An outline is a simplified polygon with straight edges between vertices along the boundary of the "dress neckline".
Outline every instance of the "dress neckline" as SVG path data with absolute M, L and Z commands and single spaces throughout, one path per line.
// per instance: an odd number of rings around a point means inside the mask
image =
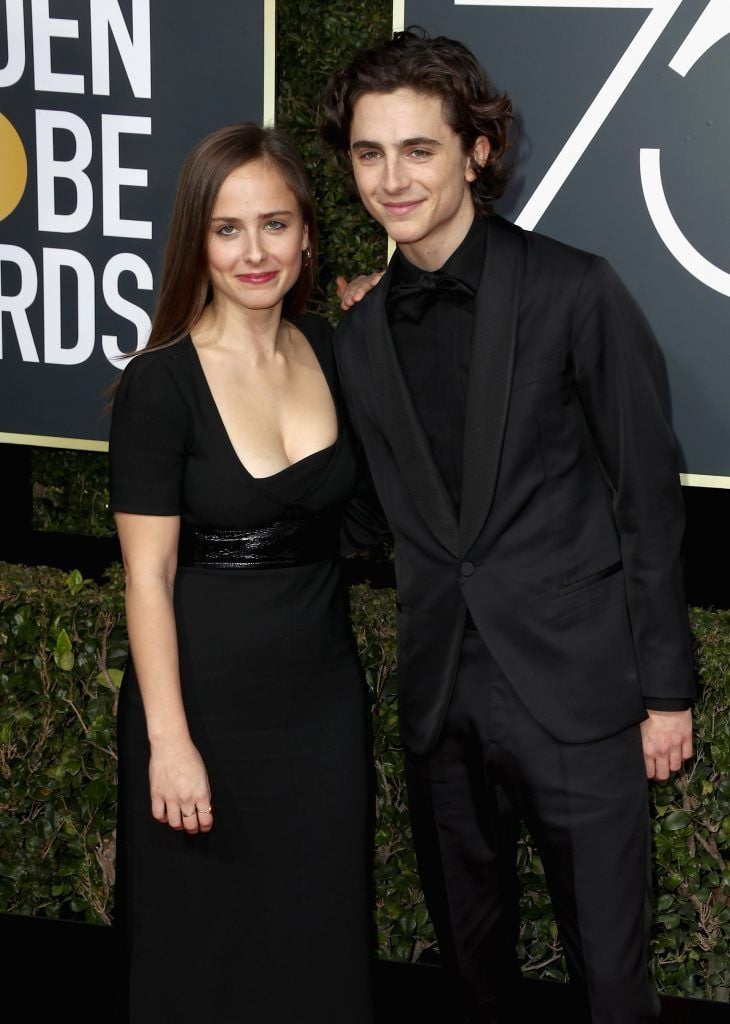
M 225 438 L 228 447 L 236 462 L 250 480 L 263 484 L 269 481 L 273 481 L 297 467 L 319 456 L 334 452 L 340 440 L 342 429 L 339 409 L 324 365 L 317 351 L 303 331 L 297 328 L 302 333 L 313 352 L 317 360 L 331 398 L 335 411 L 337 425 L 337 436 L 334 442 L 330 445 L 315 451 L 291 463 L 275 473 L 264 476 L 254 476 L 246 466 L 238 454 L 234 446 L 214 397 L 197 350 L 190 334 L 186 336 L 183 340 L 192 351 L 197 370 L 202 380 L 208 400 L 214 411 L 217 422 Z

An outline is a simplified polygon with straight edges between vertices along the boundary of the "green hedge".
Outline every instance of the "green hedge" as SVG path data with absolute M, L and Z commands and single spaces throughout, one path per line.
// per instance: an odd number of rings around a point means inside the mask
M 0 837 L 0 911 L 105 923 L 111 915 L 115 765 L 113 723 L 117 689 L 127 655 L 120 571 L 116 567 L 103 587 L 56 570 L 0 565 L 0 803 L 4 821 Z M 730 994 L 728 943 L 730 935 L 730 714 L 730 612 L 692 611 L 702 695 L 697 707 L 697 756 L 686 771 L 653 789 L 656 889 L 652 968 L 660 992 L 722 1000 Z M 375 862 L 377 931 L 380 957 L 414 961 L 434 942 L 418 879 L 412 847 L 397 730 L 393 593 L 359 586 L 351 590 L 353 624 L 372 695 L 378 790 Z M 562 980 L 565 972 L 539 859 L 526 835 L 519 850 L 523 896 L 520 952 L 525 973 Z

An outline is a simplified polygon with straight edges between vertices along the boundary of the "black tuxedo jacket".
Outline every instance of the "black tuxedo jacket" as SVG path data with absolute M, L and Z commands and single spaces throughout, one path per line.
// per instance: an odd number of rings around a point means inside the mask
M 632 299 L 605 260 L 491 217 L 485 259 L 477 296 L 466 411 L 462 508 L 457 519 L 413 405 L 390 334 L 385 306 L 390 274 L 343 318 L 336 335 L 336 351 L 343 389 L 354 426 L 363 442 L 379 497 L 394 534 L 397 586 L 401 736 L 406 749 L 419 756 L 437 744 L 459 659 L 467 608 L 491 653 L 528 709 L 551 734 L 566 742 L 582 742 L 607 736 L 645 717 L 645 697 L 690 697 L 693 692 L 690 644 L 680 558 L 683 510 L 674 439 L 663 410 L 663 363 L 651 333 Z

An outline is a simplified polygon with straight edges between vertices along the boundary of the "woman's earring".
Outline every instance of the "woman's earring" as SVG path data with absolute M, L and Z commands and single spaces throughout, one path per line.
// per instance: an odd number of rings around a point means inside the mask
M 308 244 L 302 253 L 304 264 L 307 265 L 310 263 L 312 256 L 312 252 L 311 248 Z

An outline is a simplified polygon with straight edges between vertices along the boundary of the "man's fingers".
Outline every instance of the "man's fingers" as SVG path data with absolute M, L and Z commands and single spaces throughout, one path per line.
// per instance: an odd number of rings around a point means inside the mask
M 655 757 L 655 778 L 661 780 L 665 780 L 669 778 L 670 770 L 669 758 L 665 755 Z
M 342 276 L 336 276 L 336 285 L 338 297 L 342 299 L 344 295 L 347 288 L 347 280 Z

